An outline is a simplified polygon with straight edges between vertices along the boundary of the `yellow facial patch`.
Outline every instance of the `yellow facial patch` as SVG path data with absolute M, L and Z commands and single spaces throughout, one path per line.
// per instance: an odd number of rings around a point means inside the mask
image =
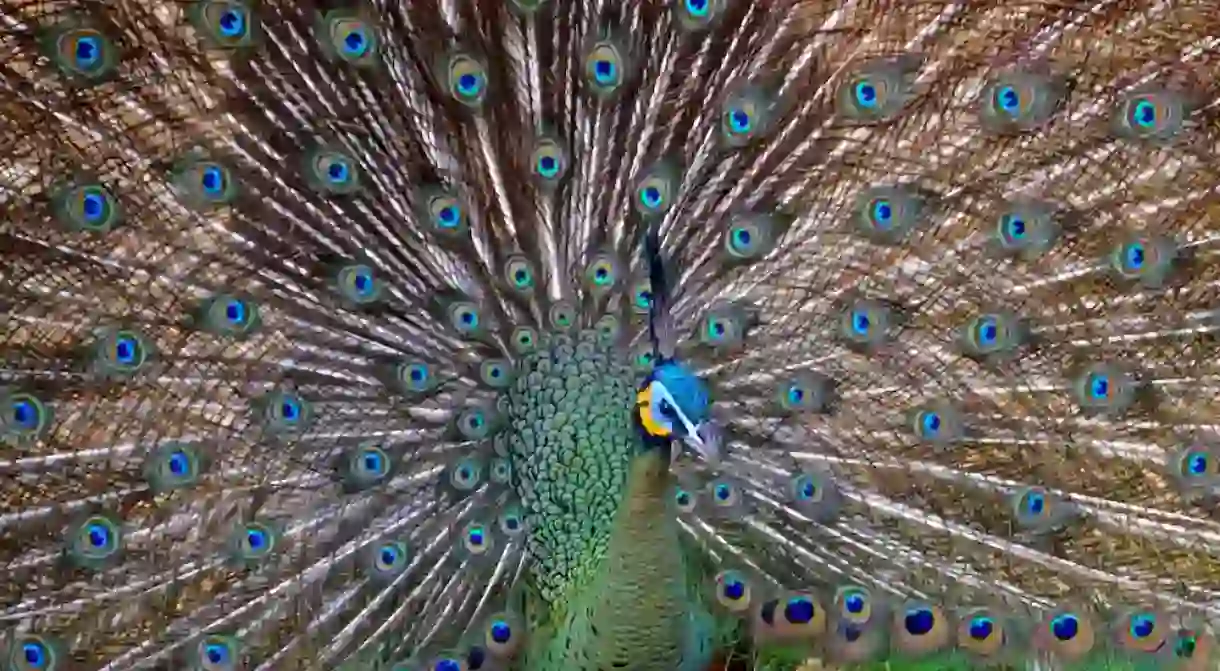
M 637 393 L 636 410 L 640 420 L 641 424 L 649 435 L 656 437 L 667 437 L 671 435 L 670 429 L 664 426 L 658 424 L 654 421 L 652 411 L 652 402 L 651 384 Z

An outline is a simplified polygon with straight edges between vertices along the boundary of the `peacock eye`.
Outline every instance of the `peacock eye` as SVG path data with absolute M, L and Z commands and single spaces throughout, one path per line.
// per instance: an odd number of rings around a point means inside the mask
M 672 419 L 676 417 L 676 412 L 670 401 L 662 401 L 660 404 L 660 412 L 664 417 Z

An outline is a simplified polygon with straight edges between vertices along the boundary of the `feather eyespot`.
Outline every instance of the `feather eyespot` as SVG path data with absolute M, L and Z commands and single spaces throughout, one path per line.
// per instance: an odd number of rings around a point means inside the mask
M 486 100 L 489 85 L 487 69 L 479 59 L 468 53 L 457 51 L 447 55 L 440 66 L 444 84 L 450 97 L 457 102 L 468 107 L 476 108 L 481 106 Z
M 537 183 L 548 188 L 553 188 L 561 181 L 567 173 L 569 166 L 569 153 L 556 137 L 548 135 L 542 135 L 536 141 L 530 156 L 530 170 Z
M 321 49 L 331 57 L 358 67 L 367 67 L 376 63 L 380 46 L 376 28 L 373 23 L 363 18 L 358 12 L 348 9 L 335 9 L 322 16 L 319 21 L 317 35 Z
M 612 38 L 603 38 L 594 42 L 587 48 L 583 57 L 583 71 L 586 90 L 598 98 L 607 99 L 617 94 L 626 82 L 627 77 L 628 61 L 625 52 L 618 41 Z
M 201 639 L 192 652 L 192 671 L 234 671 L 240 667 L 241 661 L 241 645 L 236 637 L 221 635 L 207 635 Z
M 54 210 L 56 218 L 62 226 L 72 231 L 102 234 L 109 232 L 121 223 L 123 218 L 122 210 L 117 199 L 107 186 L 97 182 L 87 182 L 62 188 L 54 197 Z
M 59 640 L 36 634 L 14 635 L 3 650 L 4 658 L 0 660 L 0 668 L 15 671 L 58 671 L 62 668 L 60 664 L 63 648 Z
M 692 32 L 704 30 L 714 24 L 724 11 L 727 0 L 675 0 L 672 6 L 680 26 L 684 29 Z
M 98 29 L 85 25 L 79 25 L 72 21 L 66 21 L 50 31 L 43 43 L 43 51 L 61 72 L 79 84 L 86 85 L 94 84 L 108 78 L 115 72 L 119 57 L 118 49 L 112 41 Z
M 19 444 L 37 439 L 45 433 L 51 424 L 52 416 L 50 408 L 36 395 L 22 390 L 8 391 L 0 389 L 0 437 Z
M 190 20 L 195 27 L 214 48 L 225 49 L 236 49 L 251 46 L 254 42 L 257 20 L 248 3 L 234 0 L 205 0 L 191 5 Z

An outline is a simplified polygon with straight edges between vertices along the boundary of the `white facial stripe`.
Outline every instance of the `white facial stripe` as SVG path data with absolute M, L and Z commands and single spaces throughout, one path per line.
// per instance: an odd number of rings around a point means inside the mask
M 694 444 L 701 444 L 702 442 L 696 427 L 687 417 L 668 391 L 661 383 L 655 381 L 650 384 L 654 401 L 654 412 L 660 416 L 660 405 L 662 401 L 668 401 L 670 405 L 674 410 L 678 420 L 681 422 L 685 430 L 685 440 L 694 442 Z
M 668 424 L 671 431 L 673 430 L 672 421 L 667 418 L 661 413 L 661 409 L 663 402 L 668 402 L 670 406 L 674 411 L 677 420 L 682 422 L 683 426 L 689 427 L 689 423 L 686 419 L 681 409 L 668 391 L 660 382 L 654 381 L 650 386 L 652 391 L 654 420 L 660 423 L 664 423 Z

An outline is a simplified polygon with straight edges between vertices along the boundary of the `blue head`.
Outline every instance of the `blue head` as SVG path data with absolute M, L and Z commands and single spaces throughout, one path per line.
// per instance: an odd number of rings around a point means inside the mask
M 641 386 L 637 395 L 636 410 L 640 426 L 649 437 L 667 442 L 680 439 L 705 458 L 712 459 L 718 456 L 718 439 L 711 420 L 711 404 L 709 392 L 704 381 L 678 362 L 668 360 L 660 363 L 654 368 Z

